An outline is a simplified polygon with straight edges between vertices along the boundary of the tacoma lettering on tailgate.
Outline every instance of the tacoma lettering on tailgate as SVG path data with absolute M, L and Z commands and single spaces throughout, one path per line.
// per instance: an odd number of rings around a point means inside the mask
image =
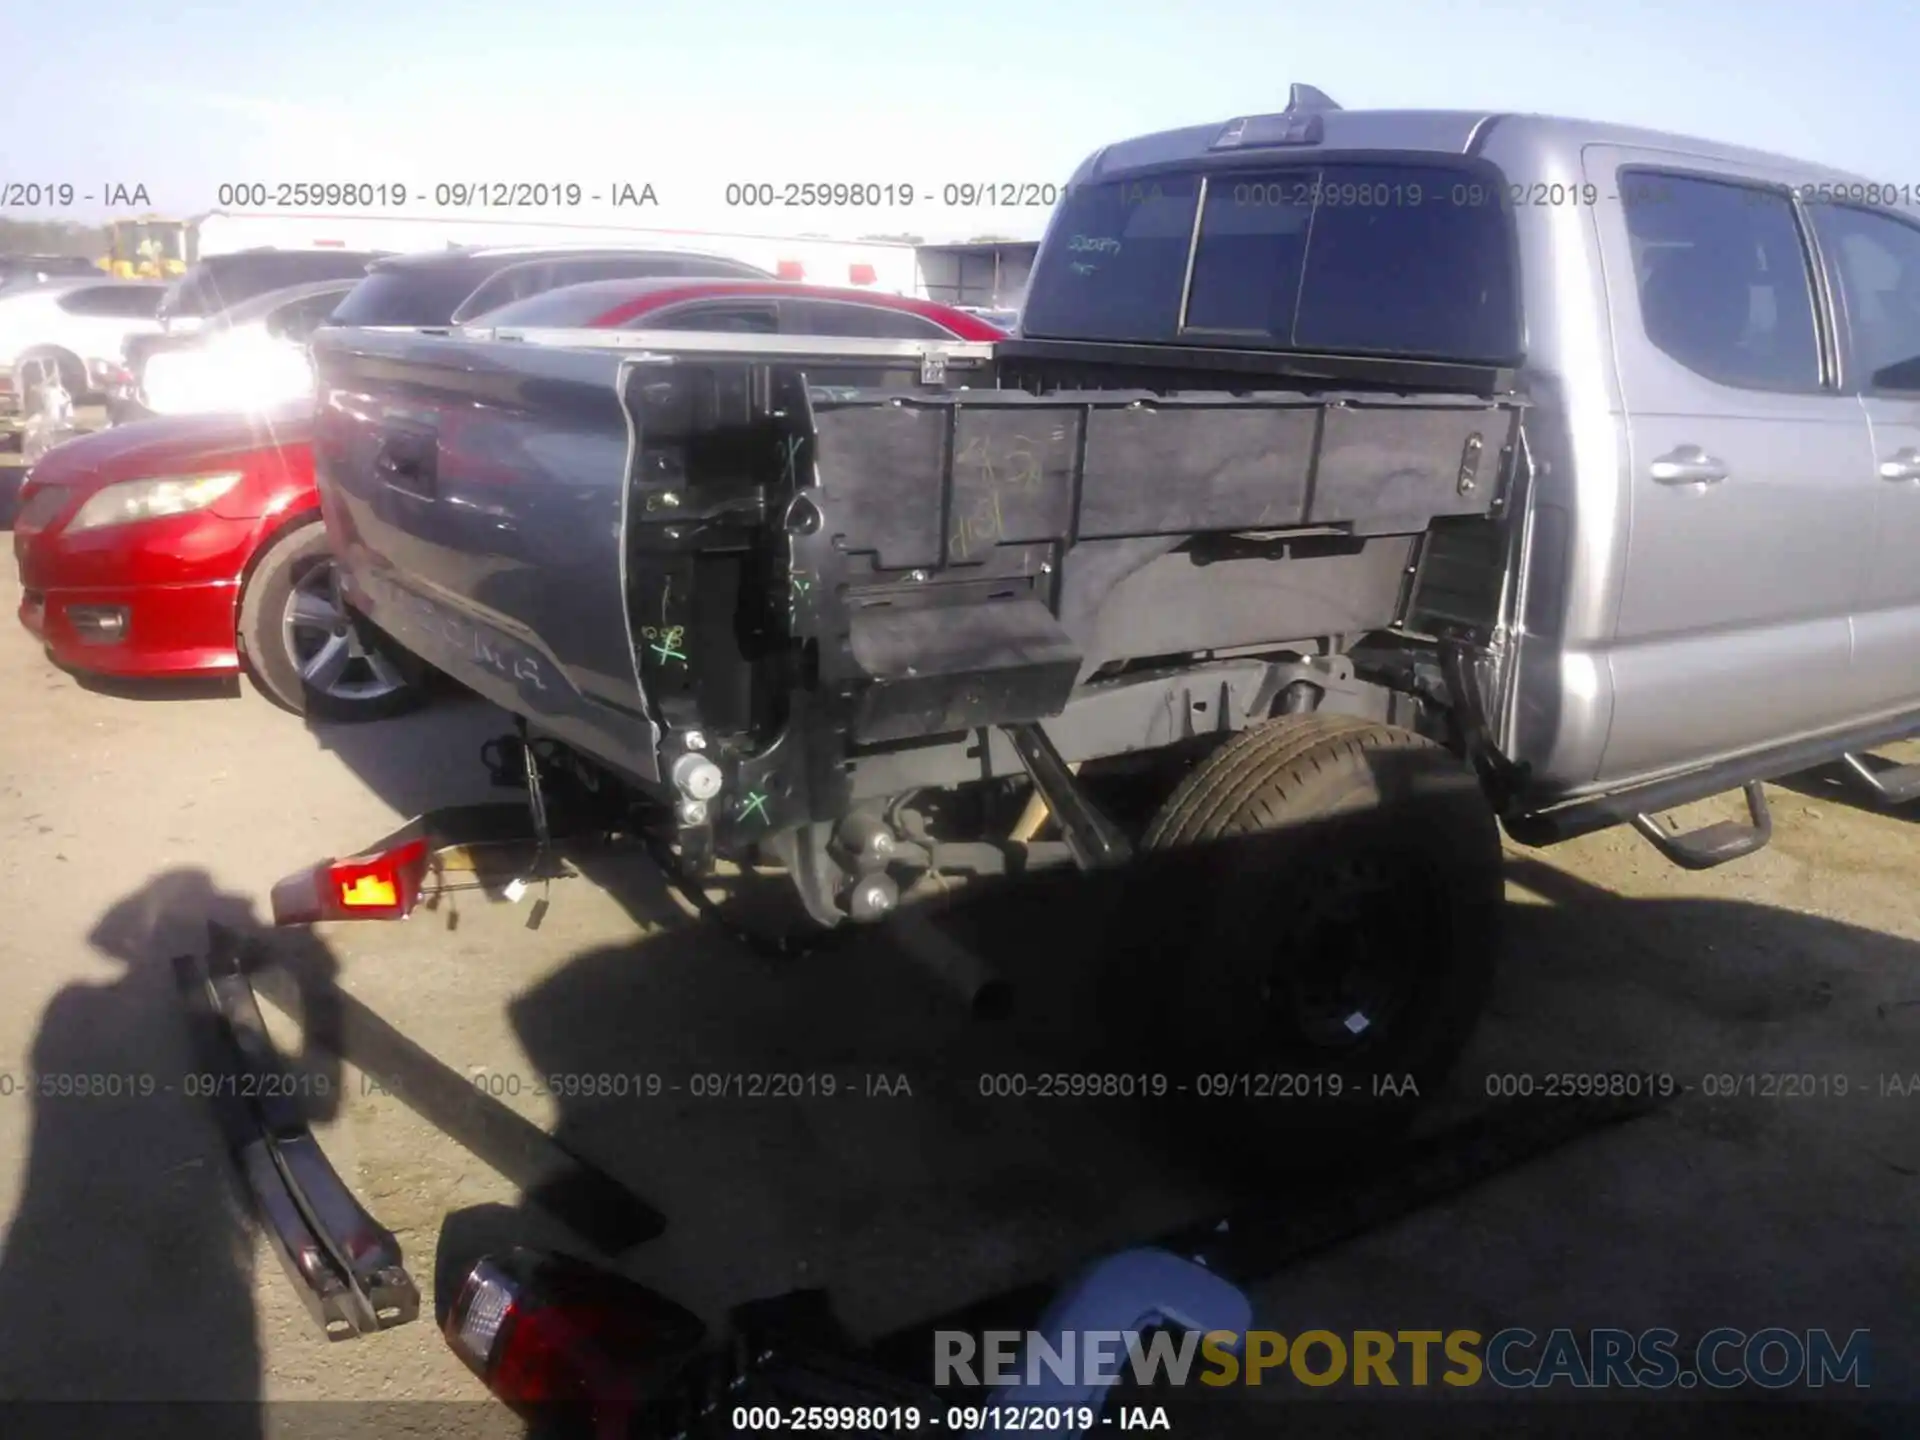
M 544 693 L 547 689 L 542 661 L 532 652 L 486 627 L 481 626 L 383 576 L 366 576 L 364 583 L 384 607 L 404 614 L 434 639 L 511 681 L 528 683 Z

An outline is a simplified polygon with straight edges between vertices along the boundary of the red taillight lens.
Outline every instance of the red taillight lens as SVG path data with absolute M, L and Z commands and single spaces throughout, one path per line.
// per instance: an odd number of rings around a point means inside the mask
M 864 263 L 854 263 L 849 265 L 849 278 L 852 285 L 859 286 L 866 286 L 875 284 L 877 280 L 877 271 L 875 265 Z
M 590 1312 L 582 1313 L 556 1308 L 543 1308 L 511 1316 L 505 1340 L 491 1374 L 486 1377 L 493 1392 L 512 1403 L 531 1405 L 590 1405 L 596 1398 L 609 1399 L 621 1389 L 618 1374 L 611 1370 L 598 1335 L 599 1318 Z
M 381 852 L 330 862 L 282 881 L 273 889 L 272 906 L 276 925 L 306 924 L 329 919 L 404 919 L 418 902 L 428 868 L 429 850 L 425 839 L 416 839 Z
M 426 869 L 427 848 L 424 840 L 417 840 L 380 855 L 336 862 L 326 868 L 332 899 L 342 910 L 372 915 L 406 914 L 416 899 Z
M 797 260 L 781 260 L 777 262 L 776 275 L 778 279 L 784 281 L 802 281 L 805 277 L 805 268 L 803 263 Z
M 516 1249 L 475 1263 L 448 1313 L 443 1331 L 450 1345 L 498 1397 L 517 1407 L 582 1407 L 602 1418 L 628 1412 L 654 1398 L 691 1356 L 705 1334 L 697 1318 L 674 1303 L 618 1275 L 561 1255 Z

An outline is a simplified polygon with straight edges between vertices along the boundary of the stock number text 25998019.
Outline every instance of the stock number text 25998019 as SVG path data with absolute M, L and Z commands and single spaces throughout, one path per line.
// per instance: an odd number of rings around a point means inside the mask
M 223 183 L 216 188 L 216 204 L 222 208 L 255 209 L 304 209 L 316 207 L 355 209 L 402 208 L 420 195 L 404 184 L 393 182 L 352 181 L 254 181 Z
M 892 209 L 935 204 L 948 208 L 1051 208 L 1066 194 L 1066 186 L 1051 182 L 949 182 L 937 186 L 895 181 L 803 182 L 738 181 L 726 184 L 722 198 L 728 207 L 765 209 L 836 208 Z
M 615 1072 L 523 1075 L 513 1072 L 480 1068 L 470 1074 L 470 1084 L 493 1098 L 540 1098 L 594 1100 L 645 1100 L 671 1096 L 699 1100 L 828 1100 L 844 1097 L 885 1098 L 912 1097 L 911 1080 L 901 1072 L 812 1070 L 778 1072 L 696 1071 L 671 1075 L 654 1072 Z
M 982 1072 L 977 1079 L 978 1094 L 989 1099 L 1038 1100 L 1160 1099 L 1172 1096 L 1201 1100 L 1247 1100 L 1288 1102 L 1351 1101 L 1412 1098 L 1420 1095 L 1417 1079 L 1409 1073 L 1346 1077 L 1337 1072 L 1205 1072 L 1156 1072 Z
M 1381 181 L 1324 181 L 1314 176 L 1295 179 L 1262 179 L 1238 181 L 1222 188 L 1229 203 L 1235 208 L 1302 207 L 1377 209 L 1592 206 L 1609 197 L 1596 185 L 1576 183 L 1495 184 L 1477 181 L 1458 181 L 1447 185 Z
M 398 210 L 413 206 L 431 206 L 440 209 L 578 209 L 584 205 L 605 203 L 618 208 L 655 208 L 660 202 L 651 183 L 615 180 L 590 186 L 572 181 L 539 181 L 471 179 L 412 186 L 397 181 L 255 181 L 222 183 L 216 190 L 216 204 L 223 209 L 297 209 Z

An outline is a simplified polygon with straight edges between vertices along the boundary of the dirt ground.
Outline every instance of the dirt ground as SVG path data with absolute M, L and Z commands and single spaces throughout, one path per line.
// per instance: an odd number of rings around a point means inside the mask
M 873 1336 L 1225 1206 L 1244 1192 L 1239 1156 L 1174 1157 L 1157 1138 L 1053 1104 L 982 1097 L 975 1026 L 882 944 L 783 968 L 686 919 L 641 866 L 620 862 L 557 885 L 538 931 L 521 906 L 468 903 L 397 926 L 334 927 L 288 952 L 349 1036 L 347 1064 L 308 1045 L 305 1072 L 331 1081 L 315 1130 L 340 1172 L 399 1240 L 426 1291 L 448 1216 L 578 1245 L 551 1214 L 520 1203 L 545 1155 L 510 1162 L 489 1139 L 519 1115 L 610 1174 L 668 1217 L 666 1233 L 625 1253 L 623 1267 L 714 1319 L 741 1299 L 824 1284 L 856 1335 Z M 1840 1396 L 1816 1433 L 1905 1433 L 1920 1411 L 1868 1412 L 1862 1400 L 1920 1402 L 1920 1094 L 1882 1093 L 1920 1073 L 1920 814 L 1874 813 L 1826 777 L 1773 786 L 1776 840 L 1761 854 L 1705 875 L 1672 869 L 1631 832 L 1510 856 L 1511 937 L 1487 1018 L 1445 1102 L 1462 1107 L 1513 1077 L 1639 1069 L 1673 1076 L 1687 1093 L 1658 1114 L 1594 1137 L 1288 1270 L 1257 1289 L 1255 1325 L 1282 1330 L 1649 1327 L 1871 1331 L 1872 1392 Z M 503 718 L 472 700 L 369 727 L 307 726 L 238 684 L 109 691 L 60 672 L 10 619 L 19 597 L 11 564 L 0 569 L 0 1023 L 0 1399 L 471 1402 L 485 1397 L 426 1319 L 363 1341 L 327 1344 L 233 1204 L 216 1130 L 196 1098 L 168 961 L 210 916 L 262 918 L 271 882 L 296 868 L 376 838 L 422 807 L 490 796 L 477 751 Z M 834 1099 L 694 1098 L 694 1076 L 745 1072 L 835 1075 Z M 557 1101 L 534 1093 L 539 1075 L 661 1076 L 659 1096 Z M 1241 1411 L 1292 1399 L 1286 1418 L 1358 1413 L 1351 1390 L 1246 1392 Z M 127 1076 L 120 1098 L 31 1099 L 28 1074 Z M 420 1405 L 403 1433 L 472 1434 L 494 1409 Z M 432 1124 L 390 1092 L 401 1082 L 417 1095 L 483 1095 L 507 1121 L 450 1103 Z M 1642 1434 L 1672 1433 L 1695 1411 L 1673 1397 L 1631 1422 Z M 1489 1428 L 1475 1398 L 1421 1392 L 1470 1434 Z M 1774 1075 L 1813 1077 L 1813 1095 L 1762 1095 Z M 1575 1433 L 1564 1387 L 1546 1400 L 1560 1433 Z M 227 1429 L 260 1435 L 264 1421 L 236 1409 Z M 275 1019 L 285 1049 L 303 1050 L 299 1024 Z M 1629 1423 L 1612 1396 L 1577 1407 Z M 1075 942 L 1027 930 L 1033 954 Z M 641 1223 L 613 1207 L 596 1218 L 614 1229 Z

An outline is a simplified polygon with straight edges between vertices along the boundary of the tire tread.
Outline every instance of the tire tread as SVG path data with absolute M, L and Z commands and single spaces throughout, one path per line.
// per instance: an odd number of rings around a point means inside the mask
M 1166 798 L 1139 847 L 1180 867 L 1184 851 L 1198 867 L 1168 871 L 1171 896 L 1144 893 L 1120 922 L 1121 944 L 1138 952 L 1123 980 L 1140 1017 L 1116 1002 L 1116 1013 L 1161 1052 L 1211 1063 L 1224 1054 L 1238 1067 L 1331 1068 L 1361 1083 L 1367 1073 L 1416 1076 L 1418 1096 L 1441 1086 L 1474 1029 L 1501 946 L 1504 879 L 1498 823 L 1466 766 L 1444 745 L 1400 726 L 1346 714 L 1279 715 L 1240 732 L 1193 767 Z M 1251 935 L 1286 936 L 1314 886 L 1341 883 L 1346 845 L 1425 871 L 1441 906 L 1440 928 L 1422 937 L 1425 997 L 1360 1058 L 1340 1059 L 1264 1037 L 1247 1017 L 1255 1007 L 1243 973 Z M 1412 1110 L 1390 1100 L 1374 1106 L 1380 1115 Z M 1391 754 L 1402 763 L 1377 764 Z
M 1282 823 L 1276 809 L 1311 779 L 1325 775 L 1335 755 L 1344 760 L 1368 751 L 1443 749 L 1430 740 L 1400 728 L 1352 715 L 1278 716 L 1246 731 L 1202 761 L 1182 782 L 1152 822 L 1143 842 L 1144 848 L 1159 849 L 1256 832 Z

